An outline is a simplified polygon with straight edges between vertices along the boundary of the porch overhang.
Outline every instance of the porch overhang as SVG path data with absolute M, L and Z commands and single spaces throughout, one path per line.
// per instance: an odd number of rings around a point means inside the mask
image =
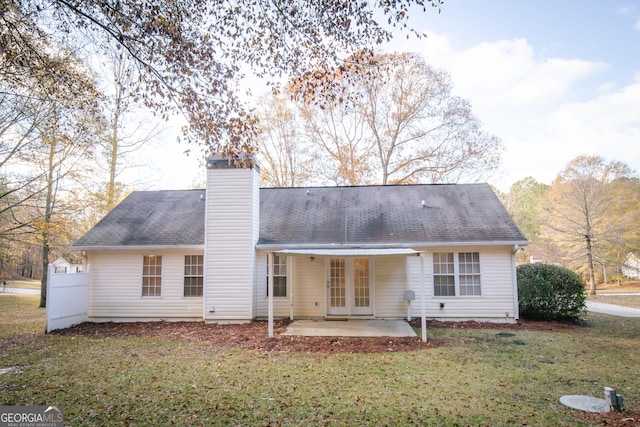
M 407 248 L 337 248 L 333 249 L 321 248 L 315 249 L 284 249 L 273 252 L 279 255 L 293 255 L 316 256 L 332 256 L 339 257 L 358 256 L 362 257 L 367 256 L 392 256 L 403 255 L 408 256 L 412 255 L 417 256 L 422 252 Z
M 421 293 L 420 297 L 421 305 L 421 315 L 422 341 L 427 342 L 426 321 L 426 284 L 424 264 L 425 251 L 417 251 L 413 249 L 397 247 L 385 248 L 378 247 L 374 248 L 369 247 L 361 248 L 350 247 L 346 248 L 303 248 L 297 249 L 293 248 L 267 251 L 268 261 L 268 334 L 269 338 L 273 338 L 274 334 L 273 329 L 273 259 L 274 255 L 296 256 L 309 256 L 313 257 L 318 256 L 340 257 L 397 256 L 420 256 L 421 283 Z

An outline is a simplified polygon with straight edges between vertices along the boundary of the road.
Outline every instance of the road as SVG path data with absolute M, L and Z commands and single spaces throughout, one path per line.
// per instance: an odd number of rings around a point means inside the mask
M 40 294 L 40 290 L 38 289 L 13 288 L 8 287 L 7 288 L 1 289 L 0 288 L 0 292 L 13 293 L 19 294 L 38 295 Z
M 612 315 L 622 317 L 640 317 L 640 309 L 625 307 L 617 305 L 598 302 L 587 301 L 586 304 L 588 312 L 593 312 Z

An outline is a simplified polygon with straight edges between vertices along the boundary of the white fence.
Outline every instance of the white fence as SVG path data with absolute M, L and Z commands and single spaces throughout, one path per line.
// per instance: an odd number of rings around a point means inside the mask
M 50 263 L 48 270 L 47 292 L 46 305 L 46 329 L 47 333 L 57 329 L 63 329 L 86 321 L 88 317 L 89 293 L 89 265 L 86 273 L 69 274 L 61 273 L 53 273 L 53 267 Z

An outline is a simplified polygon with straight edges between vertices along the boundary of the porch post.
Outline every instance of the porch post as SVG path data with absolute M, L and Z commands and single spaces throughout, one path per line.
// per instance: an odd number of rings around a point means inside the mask
M 273 285 L 274 259 L 273 252 L 268 252 L 268 315 L 268 337 L 272 339 L 274 335 L 273 328 Z
M 286 261 L 287 271 L 287 286 L 289 287 L 290 309 L 290 320 L 294 321 L 294 289 L 293 280 L 289 279 L 294 277 L 293 270 L 293 262 L 291 261 L 293 257 L 288 256 Z
M 420 255 L 421 279 L 421 321 L 422 341 L 427 343 L 426 311 L 426 283 L 424 265 L 424 260 L 425 252 L 421 252 Z

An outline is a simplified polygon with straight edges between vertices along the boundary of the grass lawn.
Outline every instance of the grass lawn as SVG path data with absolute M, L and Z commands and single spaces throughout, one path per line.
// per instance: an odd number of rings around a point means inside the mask
M 562 426 L 591 425 L 557 402 L 561 395 L 580 394 L 603 397 L 603 386 L 613 386 L 624 396 L 627 410 L 635 417 L 640 413 L 640 319 L 626 319 L 594 314 L 589 316 L 589 326 L 566 330 L 538 331 L 494 329 L 429 329 L 429 336 L 443 345 L 417 352 L 358 354 L 338 353 L 326 354 L 232 350 L 168 339 L 127 337 L 61 336 L 42 334 L 44 310 L 37 309 L 37 296 L 0 296 L 0 340 L 1 368 L 15 368 L 0 376 L 1 400 L 4 405 L 63 405 L 67 425 L 292 425 L 521 425 Z M 18 328 L 21 318 L 25 325 Z
M 45 324 L 46 308 L 39 308 L 40 299 L 40 295 L 25 295 L 6 292 L 0 292 L 0 339 L 2 339 L 27 334 L 42 333 L 45 329 Z M 2 358 L 0 358 L 0 365 L 2 362 Z

